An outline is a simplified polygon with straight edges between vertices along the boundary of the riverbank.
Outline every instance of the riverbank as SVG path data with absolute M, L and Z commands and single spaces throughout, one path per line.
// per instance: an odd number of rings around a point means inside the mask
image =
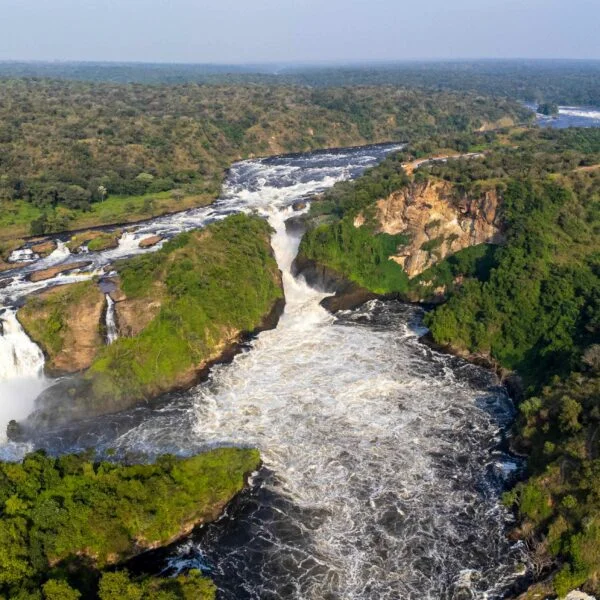
M 119 274 L 118 289 L 113 292 L 118 338 L 108 346 L 89 345 L 94 354 L 85 354 L 87 370 L 76 378 L 58 382 L 40 397 L 38 411 L 29 419 L 37 424 L 55 425 L 61 421 L 117 412 L 169 392 L 188 389 L 204 377 L 212 365 L 232 358 L 249 335 L 275 326 L 283 310 L 284 303 L 281 276 L 270 246 L 270 228 L 263 219 L 238 214 L 195 232 L 180 234 L 158 251 L 122 261 L 114 265 Z M 71 358 L 65 366 L 62 357 L 72 356 L 82 337 L 97 340 L 104 299 L 94 282 L 65 286 L 29 298 L 23 311 L 23 325 L 33 338 L 42 342 L 46 353 L 51 359 L 49 369 L 79 370 Z M 60 300 L 74 295 L 89 307 L 88 295 L 95 290 L 99 306 L 90 319 L 82 319 L 75 305 Z
M 14 598 L 43 588 L 45 592 L 54 589 L 60 598 L 94 597 L 117 572 L 127 580 L 128 573 L 122 570 L 126 561 L 147 551 L 168 545 L 188 535 L 194 528 L 215 521 L 239 493 L 248 487 L 248 477 L 260 467 L 260 456 L 257 450 L 222 448 L 186 458 L 169 455 L 159 456 L 153 463 L 120 465 L 112 462 L 93 462 L 88 456 L 69 454 L 54 459 L 40 452 L 27 455 L 20 464 L 0 463 L 5 494 L 11 507 L 0 515 L 0 529 L 5 537 L 3 566 L 3 576 L 0 580 L 0 592 Z M 160 577 L 133 579 L 127 587 L 131 590 L 136 586 L 169 587 L 177 600 L 191 597 L 201 600 L 215 599 L 216 588 L 196 571 L 179 580 L 168 581 Z
M 211 204 L 219 193 L 215 191 L 211 194 L 191 194 L 174 197 L 171 192 L 150 193 L 138 196 L 112 196 L 101 202 L 92 204 L 89 210 L 85 212 L 65 209 L 63 212 L 64 224 L 58 231 L 47 232 L 53 235 L 64 233 L 74 233 L 92 229 L 137 224 L 159 216 L 171 214 Z M 0 202 L 0 241 L 11 251 L 17 247 L 13 241 L 16 239 L 25 242 L 40 235 L 31 233 L 31 221 L 38 219 L 44 214 L 44 210 L 34 207 L 23 201 L 11 201 L 9 206 L 4 202 Z
M 497 453 L 497 429 L 512 415 L 509 401 L 490 373 L 447 356 L 426 352 L 417 338 L 422 332 L 420 309 L 400 303 L 372 301 L 335 319 L 319 305 L 324 295 L 290 275 L 290 264 L 300 241 L 293 231 L 287 234 L 283 221 L 294 213 L 290 206 L 381 159 L 387 150 L 374 148 L 337 155 L 328 154 L 234 164 L 222 200 L 209 211 L 158 222 L 143 232 L 201 227 L 217 215 L 253 209 L 268 217 L 276 231 L 270 239 L 283 276 L 287 306 L 278 326 L 252 341 L 252 351 L 238 354 L 231 366 L 214 367 L 209 381 L 185 392 L 164 396 L 158 410 L 143 403 L 129 411 L 88 420 L 51 432 L 40 431 L 39 444 L 60 452 L 90 446 L 128 456 L 142 451 L 193 452 L 208 445 L 248 445 L 262 449 L 265 465 L 260 486 L 243 501 L 244 511 L 207 528 L 200 547 L 191 539 L 174 549 L 170 567 L 186 569 L 200 562 L 212 571 L 222 597 L 229 600 L 250 589 L 259 596 L 273 589 L 309 597 L 360 597 L 368 585 L 370 595 L 378 597 L 439 597 L 451 588 L 455 594 L 468 594 L 462 574 L 467 567 L 476 573 L 469 584 L 476 593 L 507 588 L 522 557 L 520 549 L 498 534 L 508 514 L 497 502 L 504 474 L 511 470 L 511 458 Z M 111 263 L 112 254 L 99 255 L 94 265 Z M 423 563 L 423 543 L 429 548 L 428 563 Z M 352 578 L 338 576 L 349 571 L 357 574 Z M 482 479 L 488 493 L 481 497 Z

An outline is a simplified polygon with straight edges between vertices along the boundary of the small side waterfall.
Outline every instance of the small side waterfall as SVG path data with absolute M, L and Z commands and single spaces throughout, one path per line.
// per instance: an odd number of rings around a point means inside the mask
M 39 255 L 35 253 L 29 248 L 13 250 L 8 259 L 8 263 L 20 263 L 33 262 L 39 259 Z
M 108 344 L 111 344 L 118 339 L 118 332 L 116 324 L 115 313 L 115 304 L 110 294 L 106 294 L 107 309 L 106 310 L 106 339 Z

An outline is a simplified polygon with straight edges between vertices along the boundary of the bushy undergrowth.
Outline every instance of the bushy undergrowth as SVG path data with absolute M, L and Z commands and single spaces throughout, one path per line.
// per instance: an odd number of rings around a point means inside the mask
M 383 233 L 375 235 L 366 227 L 356 228 L 348 217 L 335 223 L 322 225 L 307 232 L 301 243 L 299 251 L 301 255 L 344 275 L 361 286 L 378 294 L 398 293 L 406 291 L 408 284 L 408 279 L 402 267 L 389 259 L 390 255 L 395 254 L 398 247 L 406 242 L 406 237 L 399 235 L 394 236 Z

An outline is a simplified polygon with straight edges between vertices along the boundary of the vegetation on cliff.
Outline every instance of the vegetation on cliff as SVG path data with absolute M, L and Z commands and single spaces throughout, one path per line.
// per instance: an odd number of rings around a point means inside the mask
M 33 80 L 0 80 L 0 164 L 4 175 L 0 179 L 0 239 L 30 233 L 39 234 L 139 219 L 208 202 L 218 194 L 224 170 L 235 160 L 251 156 L 395 140 L 454 131 L 468 131 L 501 119 L 519 121 L 528 118 L 528 111 L 514 102 L 452 92 L 430 92 L 386 87 L 372 88 L 337 88 L 313 90 L 305 87 L 240 85 L 202 86 L 195 85 L 161 86 Z
M 123 572 L 100 573 L 109 565 L 115 565 L 146 549 L 164 545 L 190 531 L 193 526 L 216 518 L 231 499 L 244 488 L 246 475 L 258 468 L 260 460 L 258 451 L 226 448 L 183 459 L 168 455 L 159 457 L 154 464 L 122 466 L 114 463 L 91 461 L 86 455 L 67 455 L 56 458 L 37 452 L 26 456 L 21 464 L 0 462 L 0 597 L 34 600 L 59 600 L 95 597 L 97 589 L 100 600 L 156 598 L 167 599 L 214 598 L 214 586 L 196 573 L 172 580 L 150 579 L 134 582 Z
M 379 294 L 384 294 L 407 291 L 408 278 L 402 268 L 396 263 L 389 260 L 389 256 L 395 252 L 398 246 L 406 240 L 403 236 L 394 236 L 383 233 L 375 235 L 366 228 L 355 228 L 351 220 L 346 218 L 336 223 L 317 227 L 305 235 L 301 243 L 300 252 L 302 256 L 342 274 L 362 287 Z
M 326 192 L 310 206 L 311 226 L 300 243 L 299 255 L 334 270 L 373 292 L 383 294 L 407 291 L 408 279 L 401 266 L 388 259 L 405 240 L 405 236 L 394 236 L 383 233 L 374 234 L 373 210 L 367 210 L 368 218 L 364 227 L 355 227 L 354 221 L 360 212 L 368 208 L 377 200 L 407 185 L 411 181 L 402 167 L 398 156 L 387 157 L 377 168 L 369 169 L 363 176 L 352 182 L 341 182 Z
M 25 304 L 18 312 L 18 318 L 28 335 L 40 345 L 46 357 L 46 368 L 51 372 L 74 372 L 88 367 L 104 343 L 100 322 L 105 303 L 104 295 L 93 280 L 56 287 L 28 297 Z
M 160 250 L 120 262 L 115 265 L 120 275 L 122 292 L 144 313 L 144 304 L 160 303 L 160 307 L 155 317 L 135 337 L 121 337 L 113 344 L 104 348 L 85 376 L 91 384 L 94 398 L 99 402 L 137 401 L 193 382 L 198 371 L 239 339 L 242 332 L 250 332 L 260 327 L 268 316 L 283 299 L 280 274 L 270 246 L 270 227 L 265 220 L 240 214 L 212 224 L 205 229 L 182 234 L 165 244 Z
M 426 321 L 436 341 L 472 352 L 488 354 L 506 369 L 517 369 L 527 384 L 535 387 L 547 381 L 551 374 L 566 374 L 578 365 L 582 351 L 598 334 L 595 323 L 600 317 L 598 301 L 600 283 L 594 226 L 589 220 L 595 210 L 587 195 L 580 197 L 572 190 L 556 182 L 510 181 L 503 193 L 504 210 L 508 231 L 508 244 L 494 254 L 497 262 L 488 281 L 469 280 L 441 307 L 428 316 Z
M 600 593 L 600 492 L 596 483 L 600 469 L 600 415 L 598 408 L 600 357 L 600 130 L 520 130 L 481 135 L 449 136 L 416 143 L 382 166 L 382 173 L 394 172 L 393 164 L 424 157 L 461 152 L 483 152 L 482 157 L 452 158 L 420 165 L 410 177 L 424 181 L 447 181 L 461 198 L 475 198 L 491 189 L 501 198 L 500 213 L 506 240 L 504 246 L 476 246 L 452 255 L 409 282 L 409 296 L 427 298 L 439 287 L 449 296 L 448 301 L 425 316 L 434 341 L 465 353 L 488 355 L 501 368 L 517 371 L 524 382 L 524 396 L 515 430 L 515 445 L 529 453 L 528 478 L 506 497 L 522 518 L 518 533 L 533 547 L 538 576 L 554 572 L 554 588 L 561 595 L 582 584 L 591 593 Z M 379 176 L 377 166 L 354 184 L 345 184 L 325 195 L 323 205 L 315 207 L 315 220 L 330 220 L 310 231 L 300 250 L 329 265 L 349 244 L 337 231 L 354 227 L 349 236 L 362 236 L 369 229 L 352 225 L 360 211 L 367 225 L 375 213 L 373 207 L 383 190 L 373 185 L 373 195 L 357 198 L 357 190 L 369 189 Z M 333 267 L 350 278 L 370 265 L 369 253 L 349 252 Z M 371 290 L 385 287 L 386 276 L 363 281 Z M 378 243 L 374 228 L 362 248 Z M 400 189 L 407 185 L 400 175 L 394 183 Z M 323 248 L 314 248 L 321 240 Z

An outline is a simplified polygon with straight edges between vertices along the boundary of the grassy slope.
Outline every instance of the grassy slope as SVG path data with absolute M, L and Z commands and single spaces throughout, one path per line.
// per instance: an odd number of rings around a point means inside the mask
M 122 289 L 128 298 L 136 300 L 161 301 L 160 313 L 134 338 L 121 338 L 104 350 L 86 375 L 93 385 L 94 395 L 99 401 L 126 398 L 138 400 L 190 382 L 198 368 L 217 356 L 243 332 L 255 330 L 283 296 L 278 268 L 270 250 L 270 226 L 261 218 L 235 215 L 202 230 L 181 235 L 165 245 L 160 251 L 133 258 L 116 265 L 121 277 Z
M 111 463 L 92 463 L 84 456 L 70 455 L 54 458 L 38 453 L 27 455 L 22 464 L 0 463 L 0 596 L 33 598 L 45 580 L 54 580 L 50 587 L 59 589 L 69 584 L 89 597 L 98 580 L 94 571 L 122 561 L 146 548 L 164 545 L 190 530 L 193 525 L 216 519 L 230 499 L 243 489 L 245 476 L 259 467 L 260 458 L 257 451 L 226 448 L 183 459 L 167 456 L 160 457 L 154 465 L 121 466 Z M 123 581 L 115 581 L 112 575 L 102 579 L 103 599 L 118 598 L 114 594 L 118 584 L 125 585 Z M 212 598 L 215 589 L 206 582 L 197 582 L 196 588 L 207 598 Z M 69 598 L 69 589 L 54 598 Z M 161 587 L 157 581 L 143 585 Z M 183 594 L 171 597 L 183 598 Z

